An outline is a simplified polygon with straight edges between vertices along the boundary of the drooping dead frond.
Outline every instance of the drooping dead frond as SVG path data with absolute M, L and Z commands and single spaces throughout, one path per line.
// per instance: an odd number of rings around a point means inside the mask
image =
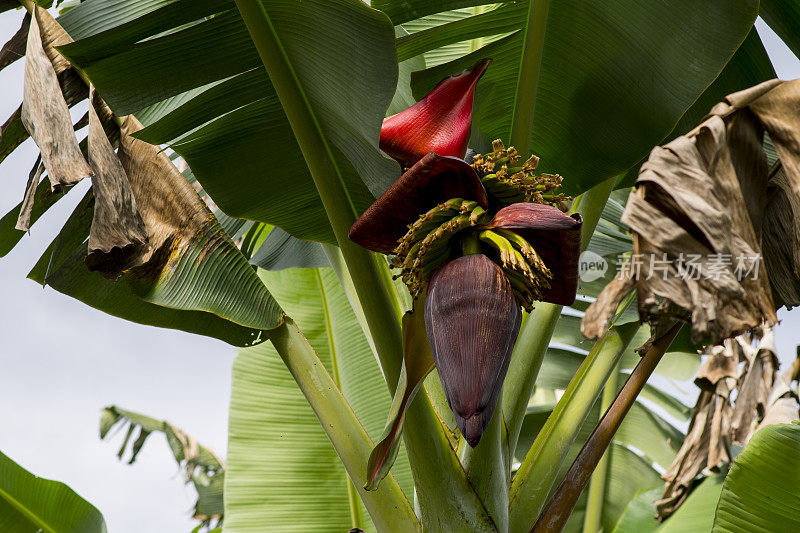
M 28 34 L 24 83 L 24 97 L 21 115 L 22 123 L 41 151 L 42 159 L 54 191 L 76 183 L 85 177 L 91 175 L 91 170 L 81 152 L 75 137 L 67 103 L 63 94 L 52 59 L 48 56 L 46 46 L 53 53 L 58 54 L 52 47 L 52 39 L 47 45 L 43 44 L 43 36 L 51 34 L 41 31 L 41 21 L 50 16 L 39 15 L 43 9 L 35 5 L 36 15 L 31 23 Z
M 800 379 L 800 346 L 798 346 L 798 357 L 791 366 L 786 369 L 778 376 L 773 385 L 765 404 L 764 415 L 757 427 L 748 435 L 747 440 L 757 431 L 770 424 L 791 423 L 797 421 L 800 416 L 800 402 L 796 391 L 792 389 L 791 383 Z
M 663 519 L 672 514 L 689 494 L 695 478 L 705 469 L 718 470 L 725 463 L 730 462 L 730 443 L 728 436 L 733 408 L 730 401 L 731 392 L 735 387 L 739 361 L 739 351 L 733 341 L 727 340 L 723 346 L 713 346 L 706 351 L 708 357 L 700 368 L 695 382 L 701 391 L 692 413 L 692 420 L 682 446 L 674 460 L 662 477 L 668 482 L 661 500 L 655 502 L 659 518 Z
M 741 353 L 744 357 L 742 372 L 738 379 L 738 391 L 731 423 L 731 439 L 734 444 L 743 445 L 747 442 L 754 431 L 758 421 L 764 418 L 769 396 L 775 382 L 777 369 L 779 364 L 774 343 L 774 336 L 772 328 L 768 328 L 764 333 L 756 350 L 741 337 L 737 337 L 736 341 L 741 347 Z
M 662 499 L 656 503 L 659 518 L 664 519 L 675 511 L 690 493 L 698 477 L 705 473 L 725 470 L 739 449 L 746 444 L 757 430 L 768 424 L 791 422 L 798 419 L 800 405 L 790 383 L 798 377 L 800 366 L 797 362 L 777 377 L 777 362 L 772 328 L 765 328 L 756 348 L 750 335 L 745 334 L 706 349 L 707 357 L 698 373 L 695 383 L 702 389 L 694 408 L 688 433 L 675 459 L 663 476 L 667 483 Z
M 89 117 L 88 148 L 89 158 L 94 174 L 92 178 L 92 188 L 94 195 L 94 212 L 89 237 L 86 263 L 90 270 L 95 270 L 112 279 L 117 279 L 123 271 L 133 266 L 147 244 L 148 240 L 143 220 L 140 215 L 125 170 L 107 137 L 97 111 L 98 106 L 106 107 L 92 87 L 90 96 Z
M 735 341 L 727 340 L 724 345 L 713 346 L 707 350 L 707 358 L 699 370 L 695 383 L 702 389 L 692 413 L 692 419 L 685 439 L 673 463 L 662 476 L 667 482 L 663 497 L 656 504 L 659 518 L 663 519 L 673 513 L 688 495 L 695 479 L 704 469 L 719 470 L 724 463 L 730 462 L 730 451 L 729 431 L 733 410 L 730 399 L 731 393 L 735 386 L 738 373 L 739 349 Z
M 70 107 L 88 97 L 88 88 L 72 66 L 55 48 L 73 41 L 66 32 L 47 11 L 39 7 L 35 11 L 37 25 L 45 55 L 50 62 L 58 80 L 64 100 Z M 12 115 L 5 121 L 0 129 L 0 163 L 4 160 L 13 150 L 30 136 L 22 122 L 22 105 L 20 105 Z M 30 24 L 33 18 L 26 13 L 21 29 L 4 46 L 0 54 L 0 69 L 22 56 L 25 56 Z
M 158 147 L 137 139 L 131 136 L 143 126 L 132 116 L 127 116 L 120 130 L 119 159 L 124 170 L 136 201 L 137 208 L 145 225 L 149 247 L 141 250 L 137 265 L 157 276 L 170 260 L 177 261 L 185 248 L 202 241 L 206 238 L 214 240 L 216 233 L 210 234 L 208 227 L 214 220 L 211 212 L 192 187 L 181 174 L 166 154 Z M 214 242 L 203 242 L 204 246 L 213 247 Z M 142 270 L 136 275 L 143 275 Z
M 56 48 L 73 42 L 73 40 L 64 29 L 47 10 L 37 6 L 35 10 L 35 19 L 38 23 L 41 39 L 45 53 L 50 61 L 56 74 L 66 102 L 71 106 L 88 97 L 88 87 L 68 60 Z
M 800 169 L 800 80 L 789 82 L 773 80 L 731 95 L 715 107 L 707 119 L 691 132 L 653 150 L 639 173 L 636 192 L 630 196 L 622 221 L 634 232 L 634 264 L 619 275 L 632 277 L 632 282 L 609 285 L 583 321 L 584 334 L 595 336 L 605 330 L 622 292 L 635 285 L 639 298 L 639 309 L 642 320 L 657 316 L 659 299 L 667 299 L 691 313 L 692 337 L 695 342 L 708 338 L 713 343 L 777 320 L 775 310 L 778 305 L 800 305 Z M 769 135 L 779 155 L 782 172 L 770 172 L 763 146 L 765 131 Z M 776 252 L 766 244 L 777 242 L 789 243 L 789 251 Z M 774 202 L 781 202 L 779 214 Z M 779 199 L 776 190 L 786 196 Z

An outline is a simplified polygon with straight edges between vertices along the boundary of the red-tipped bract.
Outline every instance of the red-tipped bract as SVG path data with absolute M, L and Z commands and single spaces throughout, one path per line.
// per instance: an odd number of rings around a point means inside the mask
M 507 370 L 511 354 L 521 323 L 521 310 L 509 282 L 500 268 L 485 255 L 476 254 L 460 257 L 442 266 L 431 278 L 425 304 L 426 331 L 436 365 L 446 396 L 463 436 L 472 448 L 477 445 L 494 412 Z
M 471 68 L 443 80 L 424 98 L 409 108 L 384 120 L 380 137 L 380 148 L 389 155 L 407 166 L 413 165 L 429 152 L 433 151 L 442 156 L 464 157 L 470 137 L 473 99 L 476 84 L 487 68 L 490 60 L 484 58 Z

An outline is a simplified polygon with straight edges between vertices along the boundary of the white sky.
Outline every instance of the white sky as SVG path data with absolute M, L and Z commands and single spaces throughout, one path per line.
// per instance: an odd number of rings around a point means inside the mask
M 89 185 L 83 182 L 36 223 L 31 232 L 7 257 L 0 259 L 0 371 L 3 378 L 0 388 L 0 450 L 37 475 L 64 481 L 102 511 L 111 532 L 131 533 L 144 531 L 187 532 L 197 523 L 190 519 L 194 490 L 184 485 L 162 435 L 152 436 L 133 467 L 117 460 L 116 453 L 121 436 L 110 442 L 98 440 L 98 412 L 109 403 L 160 418 L 166 418 L 224 455 L 225 450 L 231 365 L 234 349 L 219 341 L 176 331 L 142 326 L 114 318 L 24 278 Z M 0 197 L 0 216 L 21 201 L 28 173 L 38 152 L 29 139 L 0 166 L 3 193 Z M 21 101 L 24 60 L 20 60 L 0 73 L 0 122 L 12 113 Z M 800 63 L 760 21 L 758 29 L 782 79 L 800 78 Z M 778 348 L 783 360 L 791 360 L 800 341 L 800 312 L 779 314 L 784 321 L 777 331 Z M 0 15 L 0 41 L 4 42 L 18 28 L 22 13 L 14 11 Z
M 99 411 L 109 403 L 170 421 L 196 436 L 200 442 L 224 454 L 226 450 L 230 371 L 235 349 L 220 341 L 181 332 L 144 326 L 114 318 L 30 280 L 25 277 L 90 184 L 85 180 L 32 227 L 31 233 L 7 256 L 0 259 L 0 375 L 4 377 L 0 392 L 0 450 L 35 474 L 65 482 L 103 512 L 110 532 L 189 532 L 197 523 L 189 518 L 195 492 L 185 485 L 162 435 L 152 435 L 132 467 L 116 459 L 121 434 L 112 442 L 98 440 Z M 0 197 L 0 216 L 15 206 L 22 198 L 28 173 L 39 151 L 29 139 L 1 164 L 0 175 L 3 193 Z M 15 110 L 22 98 L 24 59 L 0 72 L 0 124 Z M 20 26 L 21 11 L 0 14 L 0 41 L 4 42 Z M 86 109 L 85 104 L 76 112 L 80 116 Z

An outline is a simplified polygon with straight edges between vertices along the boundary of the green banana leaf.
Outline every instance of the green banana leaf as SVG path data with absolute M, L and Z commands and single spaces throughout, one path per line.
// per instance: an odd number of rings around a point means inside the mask
M 614 528 L 612 533 L 649 533 L 655 531 L 658 527 L 658 523 L 655 518 L 655 507 L 654 502 L 660 498 L 662 490 L 658 488 L 651 489 L 642 489 L 637 492 L 628 504 Z
M 724 482 L 713 525 L 712 533 L 731 533 L 745 531 L 796 531 L 800 529 L 800 493 L 797 489 L 797 481 L 800 477 L 800 426 L 796 422 L 792 424 L 777 424 L 767 426 L 756 432 L 749 442 L 735 460 Z
M 136 113 L 148 108 L 147 126 L 138 136 L 154 143 L 168 143 L 185 158 L 202 185 L 224 212 L 234 217 L 252 219 L 273 224 L 300 238 L 331 243 L 335 240 L 304 158 L 281 105 L 271 85 L 246 28 L 233 2 L 202 2 L 207 18 L 199 18 L 200 8 L 190 16 L 173 18 L 174 3 L 137 0 L 128 8 L 112 10 L 107 6 L 121 4 L 112 0 L 88 0 L 60 18 L 68 32 L 75 32 L 76 42 L 62 48 L 63 53 L 86 72 L 110 106 L 118 114 Z M 268 4 L 267 9 L 289 61 L 326 136 L 355 211 L 361 212 L 400 175 L 398 164 L 381 155 L 377 146 L 380 123 L 397 87 L 397 67 L 392 26 L 384 15 L 355 0 L 334 3 L 315 0 Z M 169 101 L 156 114 L 150 106 Z M 147 13 L 146 18 L 136 14 L 137 8 Z
M 396 90 L 391 102 L 386 112 L 386 116 L 393 115 L 409 107 L 415 103 L 412 92 L 411 85 L 411 73 L 418 70 L 424 70 L 426 63 L 423 55 L 417 55 L 413 57 L 405 60 L 399 59 L 398 70 L 398 81 Z M 395 35 L 398 39 L 408 35 L 408 31 L 399 26 L 395 28 Z
M 183 472 L 185 483 L 192 483 L 198 495 L 192 517 L 200 521 L 199 527 L 219 526 L 223 519 L 223 488 L 225 473 L 225 465 L 221 458 L 212 450 L 196 442 L 193 436 L 187 434 L 166 420 L 160 420 L 136 412 L 125 410 L 115 406 L 108 406 L 101 412 L 100 425 L 100 438 L 104 439 L 112 429 L 127 427 L 125 437 L 118 453 L 119 458 L 129 455 L 128 464 L 133 464 L 151 434 L 156 433 L 163 433 L 175 459 Z M 130 440 L 136 434 L 135 440 Z
M 611 533 L 706 533 L 710 531 L 713 525 L 714 515 L 723 485 L 725 473 L 709 476 L 700 481 L 676 512 L 660 524 L 655 518 L 656 510 L 654 502 L 662 497 L 663 487 L 650 490 L 643 490 L 636 494 L 628 505 Z
M 63 48 L 87 72 L 118 113 L 134 112 L 180 94 L 187 94 L 181 106 L 171 112 L 171 129 L 146 138 L 160 142 L 172 141 L 185 156 L 212 197 L 230 215 L 273 223 L 301 238 L 333 242 L 327 224 L 302 211 L 321 213 L 316 195 L 293 139 L 285 138 L 288 128 L 239 18 L 225 2 L 211 2 L 202 9 L 218 9 L 217 16 L 177 29 L 189 16 L 170 22 L 170 2 L 156 8 L 142 1 L 148 16 L 140 20 L 99 13 L 111 0 L 84 2 L 61 18 L 70 32 L 75 20 L 85 19 L 75 32 L 78 42 Z M 702 90 L 711 83 L 746 34 L 755 16 L 756 2 L 736 10 L 724 5 L 660 6 L 664 13 L 653 13 L 651 7 L 630 11 L 628 4 L 621 2 L 559 2 L 551 8 L 540 95 L 549 95 L 538 104 L 534 140 L 536 151 L 544 156 L 543 169 L 561 171 L 573 193 L 599 181 L 632 165 L 669 131 Z M 454 13 L 450 9 L 484 3 L 417 1 L 396 6 L 382 2 L 375 3 L 413 34 L 398 38 L 401 51 L 412 43 L 427 56 L 448 40 L 470 41 L 458 54 L 483 46 L 475 54 L 491 54 L 496 61 L 477 91 L 476 128 L 485 139 L 507 136 L 509 114 L 497 107 L 509 105 L 506 95 L 515 86 L 520 34 L 527 15 L 525 2 L 471 8 Z M 361 124 L 382 116 L 390 89 L 377 75 L 394 80 L 387 66 L 391 50 L 380 39 L 365 46 L 373 53 L 367 63 L 351 59 L 348 65 L 359 64 L 359 86 L 341 94 L 361 94 L 369 84 L 368 99 L 360 98 Z M 309 53 L 323 42 L 337 42 L 354 21 L 344 21 L 315 3 L 302 11 L 292 2 L 272 15 L 281 34 L 281 17 L 316 17 L 309 23 L 337 36 L 287 45 L 302 77 Z M 348 177 L 348 186 L 367 195 L 353 193 L 356 210 L 363 210 L 371 195 L 380 193 L 395 175 L 363 146 L 349 145 L 357 153 L 342 153 L 360 174 L 366 189 Z M 418 98 L 440 79 L 469 61 L 462 59 L 418 73 L 415 84 Z M 281 162 L 266 176 L 250 163 L 265 145 L 281 146 Z M 640 70 L 614 67 L 613 57 L 640 57 Z M 645 53 L 649 48 L 658 51 L 678 35 L 671 55 Z M 642 109 L 642 113 L 621 113 L 618 120 L 607 119 L 614 109 Z M 292 190 L 263 183 L 274 183 L 291 174 Z M 374 140 L 376 131 L 357 130 L 361 138 Z M 368 34 L 377 38 L 378 18 L 364 15 L 377 30 Z M 687 60 L 702 66 L 697 69 L 684 69 Z M 319 107 L 347 106 L 345 101 L 337 101 Z M 641 83 L 641 72 L 649 72 L 647 87 Z M 247 194 L 253 190 L 270 190 L 270 195 Z M 435 19 L 409 24 L 425 14 Z M 186 92 L 212 85 L 193 97 Z M 492 43 L 492 39 L 512 31 L 517 32 Z M 181 129 L 179 118 L 192 117 Z M 327 134 L 338 143 L 333 126 Z M 569 99 L 550 97 L 557 94 L 571 94 Z M 227 98 L 211 99 L 215 90 Z M 99 20 L 86 22 L 89 11 Z M 719 29 L 713 36 L 707 35 L 710 27 Z M 648 57 L 661 58 L 654 66 Z M 155 55 L 170 59 L 154 62 Z M 586 43 L 576 51 L 574 42 Z M 143 42 L 144 36 L 160 35 Z M 704 54 L 700 61 L 694 51 Z
M 800 56 L 800 36 L 796 30 L 800 21 L 800 5 L 792 0 L 761 0 L 759 14 L 763 19 L 777 34 L 796 56 Z
M 406 58 L 422 55 L 428 68 L 449 62 L 476 50 L 485 45 L 495 41 L 520 28 L 527 8 L 527 2 L 512 2 L 502 9 L 494 10 L 492 5 L 457 9 L 433 14 L 402 24 L 402 28 L 408 31 L 410 35 L 397 41 L 398 59 L 402 60 Z
M 98 510 L 63 483 L 39 477 L 27 471 L 0 451 L 0 531 L 7 533 L 27 533 L 39 531 L 49 533 L 103 533 L 107 531 L 104 519 Z
M 564 175 L 566 192 L 577 193 L 629 169 L 673 129 L 678 120 L 720 72 L 749 32 L 758 10 L 757 1 L 699 3 L 688 0 L 661 3 L 632 4 L 624 0 L 565 0 L 550 4 L 539 80 L 531 147 L 542 159 L 539 169 Z M 481 58 L 490 57 L 494 61 L 477 87 L 474 126 L 486 140 L 509 137 L 527 13 L 521 8 L 514 24 L 504 18 L 515 7 L 502 5 L 487 14 L 482 13 L 484 24 L 476 24 L 467 17 L 452 24 L 475 27 L 480 37 L 489 17 L 507 21 L 496 25 L 496 33 L 515 32 L 462 57 L 415 74 L 411 81 L 417 98 L 424 96 L 444 76 L 461 70 Z M 380 2 L 373 5 L 387 11 L 395 24 L 458 7 L 473 5 L 477 2 L 443 2 L 435 0 L 417 0 L 400 3 Z M 466 35 L 450 28 L 451 39 L 465 39 Z M 431 42 L 430 47 L 447 41 Z M 481 151 L 489 146 L 474 146 Z
M 368 531 L 374 529 L 319 422 L 271 344 L 265 343 L 257 347 L 242 350 L 235 359 L 229 421 L 229 437 L 225 492 L 226 532 L 261 532 L 265 523 L 280 531 L 314 532 L 345 531 L 356 525 Z M 307 338 L 336 381 L 373 441 L 380 436 L 391 401 L 372 352 L 332 270 L 327 269 L 288 269 L 275 272 L 260 271 L 262 278 Z M 403 449 L 392 471 L 409 497 L 412 493 L 410 470 Z
M 416 19 L 439 13 L 462 8 L 492 4 L 492 2 L 485 0 L 405 0 L 401 2 L 397 2 L 393 0 L 374 0 L 371 5 L 387 14 L 395 24 L 401 24 Z
M 289 268 L 318 268 L 331 266 L 322 247 L 319 243 L 297 239 L 279 228 L 274 228 L 250 259 L 250 263 L 266 270 L 281 270 Z
M 660 144 L 664 144 L 675 137 L 686 133 L 699 124 L 705 116 L 715 104 L 723 100 L 727 95 L 752 86 L 775 77 L 776 74 L 756 29 L 752 28 L 747 37 L 720 74 L 695 102 L 684 114 L 675 127 Z M 617 185 L 622 186 L 633 186 L 643 159 L 628 171 L 625 176 Z M 765 4 L 761 3 L 763 13 Z
M 180 330 L 217 338 L 235 346 L 250 346 L 266 340 L 263 330 L 240 325 L 211 312 L 159 305 L 157 301 L 148 301 L 140 297 L 126 280 L 111 281 L 87 269 L 84 260 L 86 256 L 85 240 L 88 235 L 93 209 L 93 197 L 91 189 L 74 210 L 60 232 L 46 250 L 28 275 L 30 279 L 68 295 L 109 314 L 138 323 Z M 246 260 L 231 242 L 226 251 L 228 256 L 246 264 Z

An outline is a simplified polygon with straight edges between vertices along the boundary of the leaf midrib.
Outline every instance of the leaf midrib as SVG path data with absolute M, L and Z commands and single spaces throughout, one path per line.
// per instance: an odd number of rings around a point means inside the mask
M 290 77 L 291 83 L 302 102 L 306 121 L 310 123 L 316 135 L 315 141 L 323 151 L 332 168 L 350 208 L 353 218 L 358 217 L 358 212 L 349 193 L 345 184 L 341 169 L 337 163 L 330 146 L 326 139 L 325 134 L 295 70 L 292 65 L 291 61 L 266 9 L 261 2 L 256 0 L 257 7 L 261 12 L 270 35 L 273 45 L 279 52 L 280 60 Z M 251 3 L 248 0 L 235 0 L 241 11 L 243 4 Z M 270 74 L 269 67 L 265 64 L 268 74 Z M 280 92 L 276 91 L 280 100 Z M 282 106 L 287 107 L 282 100 Z M 277 84 L 273 80 L 273 86 Z M 302 151 L 303 145 L 300 143 Z
M 38 518 L 37 516 L 18 500 L 11 496 L 12 495 L 2 488 L 0 488 L 0 498 L 1 498 L 9 503 L 18 511 L 35 525 L 39 527 L 44 531 L 50 533 L 57 533 L 57 530 L 56 530 L 46 523 Z

